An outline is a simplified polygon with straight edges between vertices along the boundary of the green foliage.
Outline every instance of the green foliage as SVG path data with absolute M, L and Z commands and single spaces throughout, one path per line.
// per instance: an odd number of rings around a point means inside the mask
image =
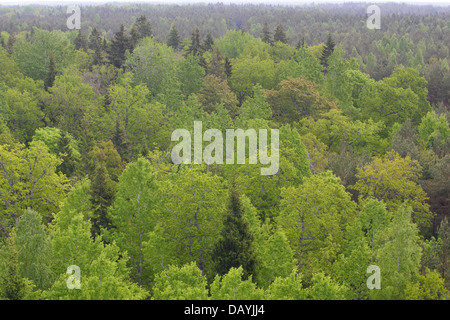
M 421 226 L 425 226 L 429 223 L 429 219 L 432 215 L 426 202 L 427 196 L 420 185 L 417 182 L 421 172 L 421 166 L 416 160 L 412 160 L 408 155 L 404 159 L 393 150 L 381 158 L 379 157 L 374 158 L 372 162 L 359 169 L 357 176 L 358 180 L 352 188 L 358 191 L 362 197 L 373 197 L 379 200 L 384 200 L 389 211 L 396 211 L 406 200 L 413 209 L 413 218 L 416 223 Z
M 211 299 L 214 300 L 259 300 L 264 298 L 264 291 L 259 288 L 252 282 L 251 278 L 244 280 L 243 277 L 244 272 L 241 266 L 240 268 L 231 268 L 228 273 L 223 276 L 216 275 L 214 280 L 211 285 L 210 289 Z
M 67 34 L 59 30 L 57 31 L 49 31 L 33 28 L 33 35 L 31 39 L 33 41 L 18 40 L 14 45 L 13 57 L 23 74 L 35 80 L 45 80 L 50 66 L 51 56 L 53 56 L 55 64 L 56 71 L 59 72 L 74 62 L 74 48 L 68 39 Z
M 167 269 L 155 276 L 155 283 L 153 287 L 153 293 L 152 300 L 206 300 L 208 297 L 207 282 L 201 271 L 194 262 L 179 267 L 171 265 Z
M 127 252 L 130 258 L 128 262 L 131 269 L 131 278 L 136 282 L 142 285 L 147 274 L 147 264 L 144 260 L 142 247 L 144 242 L 148 240 L 147 236 L 149 232 L 153 231 L 155 225 L 160 219 L 158 215 L 158 208 L 160 205 L 157 195 L 157 185 L 155 181 L 155 176 L 153 172 L 149 161 L 140 157 L 137 161 L 127 166 L 121 175 L 119 179 L 118 189 L 112 206 L 107 215 L 113 227 L 109 230 L 103 230 L 104 237 L 108 241 L 114 241 L 122 250 Z
M 419 240 L 419 234 L 417 226 L 413 223 L 411 217 L 412 211 L 411 207 L 401 206 L 396 211 L 390 223 L 382 232 L 378 234 L 380 246 L 375 253 L 375 264 L 379 266 L 382 276 L 381 289 L 371 291 L 370 295 L 372 299 L 403 299 L 405 296 L 405 290 L 408 284 L 416 282 L 419 273 L 420 261 L 422 252 Z

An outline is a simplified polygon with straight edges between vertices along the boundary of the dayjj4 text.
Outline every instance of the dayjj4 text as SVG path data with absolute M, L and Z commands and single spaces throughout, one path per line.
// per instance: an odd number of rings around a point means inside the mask
M 208 306 L 195 306 L 193 303 L 190 307 L 185 307 L 184 314 L 187 315 L 210 315 L 212 318 L 219 314 L 238 315 L 257 316 L 264 313 L 264 305 L 251 305 L 233 304 L 229 304 L 227 308 L 223 308 Z

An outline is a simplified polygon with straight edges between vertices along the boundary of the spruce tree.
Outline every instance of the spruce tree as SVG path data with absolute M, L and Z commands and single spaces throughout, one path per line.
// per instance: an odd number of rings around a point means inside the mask
M 170 30 L 168 38 L 167 45 L 171 47 L 175 50 L 177 50 L 179 46 L 180 42 L 180 37 L 178 33 L 178 31 L 174 25 L 173 24 Z
M 13 33 L 11 33 L 8 39 L 8 40 L 6 47 L 7 51 L 11 56 L 13 52 L 13 47 L 16 39 L 15 38 L 15 34 Z
M 187 51 L 187 54 L 191 54 L 195 56 L 203 54 L 202 53 L 202 48 L 200 32 L 198 28 L 197 28 L 192 32 L 191 37 L 191 43 Z
M 63 130 L 61 132 L 61 136 L 58 142 L 58 149 L 60 156 L 64 161 L 58 166 L 58 170 L 65 174 L 66 176 L 70 177 L 75 173 L 78 162 L 78 160 L 74 153 L 73 147 L 71 146 L 72 140 L 70 136 L 67 131 Z
M 205 40 L 203 44 L 203 49 L 204 51 L 208 51 L 211 50 L 214 43 L 214 41 L 212 36 L 208 31 L 208 33 Z
M 76 38 L 74 40 L 74 45 L 76 50 L 78 50 L 82 49 L 82 50 L 86 51 L 88 46 L 88 42 L 86 37 L 80 29 L 78 33 Z
M 46 91 L 49 87 L 52 87 L 57 73 L 54 58 L 52 54 L 50 56 L 48 71 L 44 82 L 44 87 Z
M 130 144 L 126 131 L 125 131 L 119 118 L 117 116 L 116 121 L 116 123 L 115 130 L 112 141 L 117 151 L 121 157 L 121 158 L 125 160 L 129 160 Z
M 331 35 L 332 34 L 329 34 L 327 40 L 327 41 L 323 49 L 322 54 L 320 60 L 321 63 L 325 68 L 328 67 L 328 60 L 329 56 L 333 53 L 335 47 L 335 43 Z
M 214 273 L 220 275 L 225 275 L 232 268 L 238 268 L 242 265 L 245 279 L 254 274 L 255 266 L 255 255 L 252 243 L 254 239 L 247 222 L 243 220 L 243 207 L 240 200 L 238 192 L 234 186 L 231 190 L 229 208 L 225 218 L 220 240 L 217 242 L 213 250 Z
M 96 28 L 94 27 L 89 37 L 88 48 L 95 51 L 97 49 L 95 48 L 101 47 L 101 38 L 100 34 Z
M 274 35 L 274 40 L 275 42 L 279 41 L 283 43 L 287 43 L 287 38 L 282 25 L 281 23 L 276 27 Z
M 228 77 L 226 78 L 230 78 L 232 74 L 232 66 L 231 62 L 228 57 L 225 57 L 225 62 L 224 66 L 225 70 L 225 75 Z
M 225 77 L 225 66 L 224 59 L 218 47 L 216 47 L 213 52 L 209 63 L 208 66 L 207 74 L 211 74 L 214 75 L 219 78 L 224 79 Z
M 138 43 L 141 38 L 141 35 L 138 30 L 136 26 L 137 25 L 133 25 L 130 31 L 130 52 L 132 52 L 135 47 L 136 47 Z
M 135 24 L 140 35 L 140 39 L 147 37 L 151 37 L 152 35 L 152 30 L 150 22 L 148 21 L 145 15 L 141 15 L 140 17 L 136 19 L 136 23 Z
M 267 22 L 265 22 L 263 28 L 261 36 L 261 39 L 263 42 L 271 44 L 272 42 L 271 33 L 269 28 Z
M 131 42 L 129 37 L 126 33 L 123 25 L 121 25 L 120 31 L 115 34 L 114 39 L 112 39 L 110 48 L 109 49 L 109 59 L 112 64 L 117 68 L 121 68 L 125 60 L 125 55 L 126 51 L 131 49 Z
M 298 41 L 297 46 L 296 44 L 296 48 L 297 50 L 305 46 L 305 40 L 303 36 L 302 39 Z

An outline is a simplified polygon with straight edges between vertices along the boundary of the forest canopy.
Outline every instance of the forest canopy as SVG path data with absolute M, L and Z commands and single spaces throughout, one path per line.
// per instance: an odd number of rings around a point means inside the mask
M 365 3 L 293 6 L 216 4 L 198 5 L 155 5 L 135 4 L 81 5 L 81 29 L 68 29 L 66 22 L 69 16 L 66 6 L 0 6 L 0 299 L 11 300 L 162 300 L 239 300 L 444 300 L 450 297 L 449 179 L 450 175 L 450 6 L 381 4 L 381 29 L 369 30 Z M 225 136 L 228 129 L 270 132 L 265 151 L 279 155 L 278 170 L 272 175 L 262 175 L 263 161 L 251 163 L 250 147 L 244 149 L 244 163 L 176 163 L 170 155 L 177 142 L 171 136 L 179 128 L 192 137 L 200 120 L 203 125 L 200 134 L 204 137 L 209 128 Z M 371 289 L 367 284 L 369 266 L 381 272 L 381 288 Z M 77 289 L 76 274 L 81 269 L 81 289 Z M 209 137 L 210 145 L 227 142 Z

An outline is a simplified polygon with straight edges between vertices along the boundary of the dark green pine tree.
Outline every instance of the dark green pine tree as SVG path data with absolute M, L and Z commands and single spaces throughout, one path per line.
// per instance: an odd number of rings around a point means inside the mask
M 201 55 L 202 53 L 202 48 L 200 32 L 198 28 L 197 28 L 192 32 L 191 37 L 191 42 L 187 51 L 187 55 L 190 54 L 195 55 L 193 56 Z
M 213 255 L 214 267 L 213 274 L 225 275 L 232 267 L 237 268 L 242 265 L 245 279 L 254 274 L 255 268 L 255 254 L 252 248 L 253 236 L 250 231 L 248 224 L 243 219 L 243 208 L 239 198 L 238 192 L 234 186 L 231 190 L 229 209 L 225 219 L 220 239 L 217 243 L 213 250 Z
M 111 229 L 111 223 L 107 215 L 107 211 L 113 201 L 117 187 L 117 183 L 110 178 L 106 166 L 106 159 L 101 159 L 94 169 L 91 175 L 89 176 L 91 180 L 91 200 L 94 210 L 92 220 L 92 232 L 93 236 L 100 234 L 102 228 L 107 229 Z
M 74 154 L 74 151 L 72 145 L 72 140 L 69 134 L 65 130 L 61 131 L 61 136 L 58 142 L 58 151 L 63 161 L 58 167 L 58 170 L 65 174 L 67 177 L 71 177 L 76 171 L 78 164 L 78 160 Z
M 274 40 L 275 42 L 279 41 L 283 43 L 287 43 L 287 39 L 286 35 L 284 31 L 284 29 L 281 23 L 276 27 L 274 35 Z
M 204 51 L 208 51 L 211 50 L 214 44 L 214 40 L 211 34 L 208 31 L 208 33 L 205 40 L 203 44 L 203 49 Z
M 95 51 L 97 49 L 95 48 L 101 47 L 101 36 L 97 29 L 94 27 L 89 37 L 88 48 Z
M 151 37 L 152 35 L 152 30 L 150 22 L 147 19 L 145 15 L 142 15 L 136 19 L 135 25 L 140 35 L 140 39 L 147 37 Z
M 74 45 L 76 50 L 78 50 L 83 49 L 81 50 L 87 51 L 88 45 L 87 37 L 84 34 L 80 29 L 78 33 L 76 38 L 74 40 Z
M 125 55 L 126 51 L 131 49 L 131 42 L 129 37 L 126 33 L 123 25 L 121 25 L 120 31 L 116 32 L 114 37 L 111 41 L 111 45 L 108 52 L 109 60 L 116 68 L 121 68 L 125 60 Z
M 267 22 L 265 22 L 263 27 L 261 35 L 261 39 L 263 42 L 271 44 L 272 42 L 272 38 L 270 30 Z
M 103 51 L 99 45 L 98 47 L 96 47 L 93 54 L 92 65 L 102 65 L 104 61 L 103 55 Z
M 177 50 L 179 46 L 180 42 L 180 37 L 176 28 L 173 24 L 170 30 L 168 38 L 167 45 L 171 47 L 175 50 Z
M 11 33 L 8 39 L 6 47 L 7 51 L 11 56 L 13 52 L 13 47 L 16 40 L 15 38 L 15 34 L 13 33 Z M 32 30 L 34 30 L 33 28 Z
M 52 87 L 57 73 L 54 58 L 52 54 L 50 55 L 48 71 L 46 77 L 44 81 L 44 89 L 47 90 L 48 90 L 49 87 Z
M 329 56 L 333 53 L 335 47 L 335 43 L 330 33 L 328 35 L 327 41 L 323 49 L 322 54 L 320 60 L 320 62 L 325 68 L 328 67 L 328 60 Z
M 126 132 L 123 128 L 122 124 L 119 118 L 117 116 L 116 121 L 115 131 L 113 136 L 112 141 L 117 151 L 123 160 L 127 161 L 130 160 L 130 143 Z
M 0 36 L 0 45 L 3 47 L 1 48 L 6 48 L 6 45 L 3 37 Z
M 225 61 L 224 66 L 225 70 L 225 74 L 227 78 L 230 78 L 232 74 L 232 65 L 229 59 L 227 58 L 229 57 L 225 57 Z
M 296 48 L 297 50 L 305 46 L 305 40 L 303 36 L 302 39 L 298 41 L 297 46 L 296 44 Z
M 133 25 L 130 31 L 130 52 L 132 52 L 137 45 L 140 39 L 141 39 L 141 35 L 138 30 L 136 26 L 137 25 Z

